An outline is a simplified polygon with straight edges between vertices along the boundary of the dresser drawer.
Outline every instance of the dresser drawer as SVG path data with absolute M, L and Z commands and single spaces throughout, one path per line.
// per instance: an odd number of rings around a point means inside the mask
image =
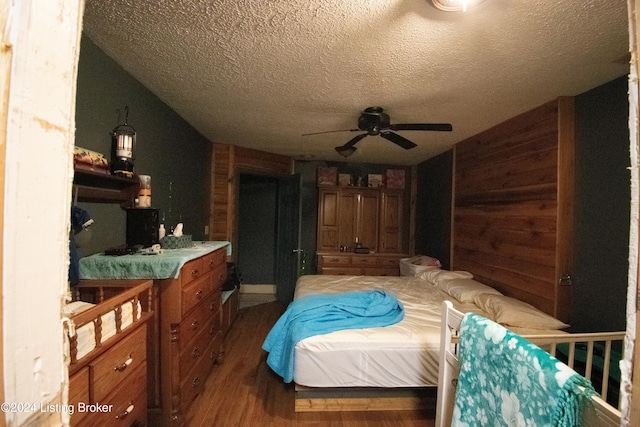
M 202 257 L 189 261 L 183 265 L 180 271 L 180 277 L 183 287 L 187 286 L 193 281 L 204 275 L 208 270 L 205 268 L 204 257 Z
M 184 317 L 188 311 L 189 311 L 208 296 L 212 290 L 212 286 L 211 273 L 206 273 L 182 288 L 182 316 Z
M 92 412 L 82 425 L 101 427 L 114 427 L 119 426 L 128 427 L 134 425 L 146 425 L 147 421 L 147 394 L 146 383 L 147 365 L 144 363 L 135 368 L 131 373 L 127 381 L 125 381 L 103 400 L 95 402 L 102 408 L 106 408 L 106 412 Z M 76 410 L 80 409 L 76 406 Z
M 203 264 L 206 271 L 210 271 L 220 266 L 226 266 L 226 249 L 220 249 L 208 254 L 203 257 Z
M 146 324 L 139 327 L 133 332 L 116 344 L 113 347 L 89 364 L 93 381 L 93 387 L 92 402 L 102 402 L 111 391 L 121 383 L 129 378 L 132 372 L 142 365 L 146 365 L 146 345 L 147 331 Z M 144 382 L 146 385 L 146 377 Z
M 69 405 L 74 408 L 78 408 L 78 403 L 89 403 L 89 368 L 85 367 L 71 376 L 69 379 Z M 70 424 L 72 426 L 80 426 L 88 414 L 85 412 L 77 412 L 71 415 Z
M 208 346 L 205 348 L 203 356 L 199 358 L 194 367 L 185 378 L 181 380 L 181 387 L 180 391 L 181 397 L 181 404 L 182 408 L 186 408 L 197 395 L 201 393 L 208 376 L 216 362 L 217 357 L 221 350 L 222 346 L 222 337 L 220 332 L 216 332 L 214 336 L 210 338 L 211 340 Z
M 208 359 L 211 367 L 216 363 L 217 358 L 218 354 L 222 351 L 223 337 L 222 331 L 218 329 L 211 329 L 210 333 L 211 337 L 211 342 L 210 340 L 209 348 L 206 350 Z
M 188 314 L 188 316 L 181 321 L 179 327 L 179 338 L 182 346 L 187 345 L 192 341 L 197 334 L 206 329 L 207 322 L 209 322 L 212 318 L 216 309 L 216 301 L 220 300 L 216 297 L 216 293 L 211 293 L 204 301 Z
M 180 352 L 180 365 L 187 372 L 185 376 L 181 377 L 181 381 L 188 376 L 190 368 L 199 362 L 201 358 L 205 357 L 207 348 L 211 340 L 211 334 L 213 319 L 210 319 L 205 326 L 191 342 L 185 345 L 181 345 Z
M 201 357 L 200 359 L 191 371 L 182 380 L 180 388 L 180 392 L 181 408 L 187 408 L 194 398 L 201 393 L 213 363 L 208 357 Z
M 227 268 L 226 263 L 222 265 L 215 268 L 212 272 L 212 285 L 213 289 L 217 290 L 221 288 L 226 281 L 227 277 Z

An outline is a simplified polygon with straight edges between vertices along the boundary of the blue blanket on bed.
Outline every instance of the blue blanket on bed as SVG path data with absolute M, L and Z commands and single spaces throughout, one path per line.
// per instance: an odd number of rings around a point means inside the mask
M 452 426 L 516 426 L 565 427 L 582 425 L 580 417 L 584 405 L 595 392 L 590 382 L 542 349 L 498 324 L 478 315 L 467 312 L 460 327 L 459 351 L 460 371 L 456 392 Z
M 262 348 L 269 353 L 267 360 L 268 365 L 288 383 L 292 381 L 294 368 L 294 348 L 297 342 L 308 337 L 345 329 L 357 329 L 387 326 L 398 322 L 404 318 L 403 306 L 394 295 L 377 290 L 365 292 L 354 292 L 326 295 L 309 295 L 291 303 L 266 337 Z

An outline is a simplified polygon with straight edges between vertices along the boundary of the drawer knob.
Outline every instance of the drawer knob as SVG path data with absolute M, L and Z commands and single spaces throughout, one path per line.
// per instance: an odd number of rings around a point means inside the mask
M 135 407 L 132 402 L 126 409 L 123 413 L 120 414 L 115 417 L 117 419 L 123 420 L 131 413 L 132 413 Z
M 133 362 L 133 358 L 132 355 L 129 355 L 128 359 L 123 363 L 119 365 L 116 365 L 114 368 L 115 371 L 122 372 Z
M 200 381 L 199 377 L 196 376 L 193 380 L 192 383 L 192 387 L 195 388 L 199 386 L 200 385 Z
M 197 330 L 199 326 L 199 322 L 198 320 L 194 320 L 191 325 L 191 329 L 193 330 Z
M 199 270 L 198 269 L 194 269 L 194 271 L 193 269 L 191 273 L 193 277 L 197 276 L 199 274 Z
M 201 289 L 200 289 L 195 293 L 197 294 L 195 294 L 198 300 L 200 300 L 202 298 L 203 294 L 203 290 Z
M 198 347 L 195 347 L 192 352 L 191 354 L 193 358 L 197 358 L 200 357 L 201 353 Z

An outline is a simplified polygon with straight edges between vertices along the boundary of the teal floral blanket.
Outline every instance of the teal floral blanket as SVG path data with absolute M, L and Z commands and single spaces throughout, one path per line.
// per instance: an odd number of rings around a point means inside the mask
M 459 351 L 460 371 L 456 392 L 452 426 L 462 427 L 481 426 L 521 426 L 526 427 L 541 426 L 581 426 L 580 417 L 583 405 L 588 404 L 590 396 L 596 393 L 589 381 L 542 349 L 498 324 L 476 314 L 467 313 L 461 325 Z

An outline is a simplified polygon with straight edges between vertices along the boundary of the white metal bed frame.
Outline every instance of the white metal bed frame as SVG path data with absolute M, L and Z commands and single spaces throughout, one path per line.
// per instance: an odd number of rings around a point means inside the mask
M 575 360 L 575 348 L 577 343 L 587 343 L 587 355 L 585 372 L 584 376 L 591 381 L 592 372 L 594 343 L 603 341 L 605 348 L 603 357 L 602 388 L 598 391 L 602 397 L 593 396 L 594 412 L 586 418 L 588 427 L 609 427 L 620 426 L 620 411 L 605 401 L 607 396 L 612 342 L 624 340 L 625 332 L 610 332 L 606 333 L 557 334 L 524 336 L 530 341 L 547 349 L 555 357 L 558 344 L 566 343 L 569 347 L 569 352 L 567 365 L 573 368 Z M 444 301 L 442 308 L 441 339 L 439 366 L 439 373 L 436 409 L 436 427 L 449 427 L 451 424 L 459 366 L 458 356 L 457 335 L 464 313 L 454 309 L 450 301 Z

